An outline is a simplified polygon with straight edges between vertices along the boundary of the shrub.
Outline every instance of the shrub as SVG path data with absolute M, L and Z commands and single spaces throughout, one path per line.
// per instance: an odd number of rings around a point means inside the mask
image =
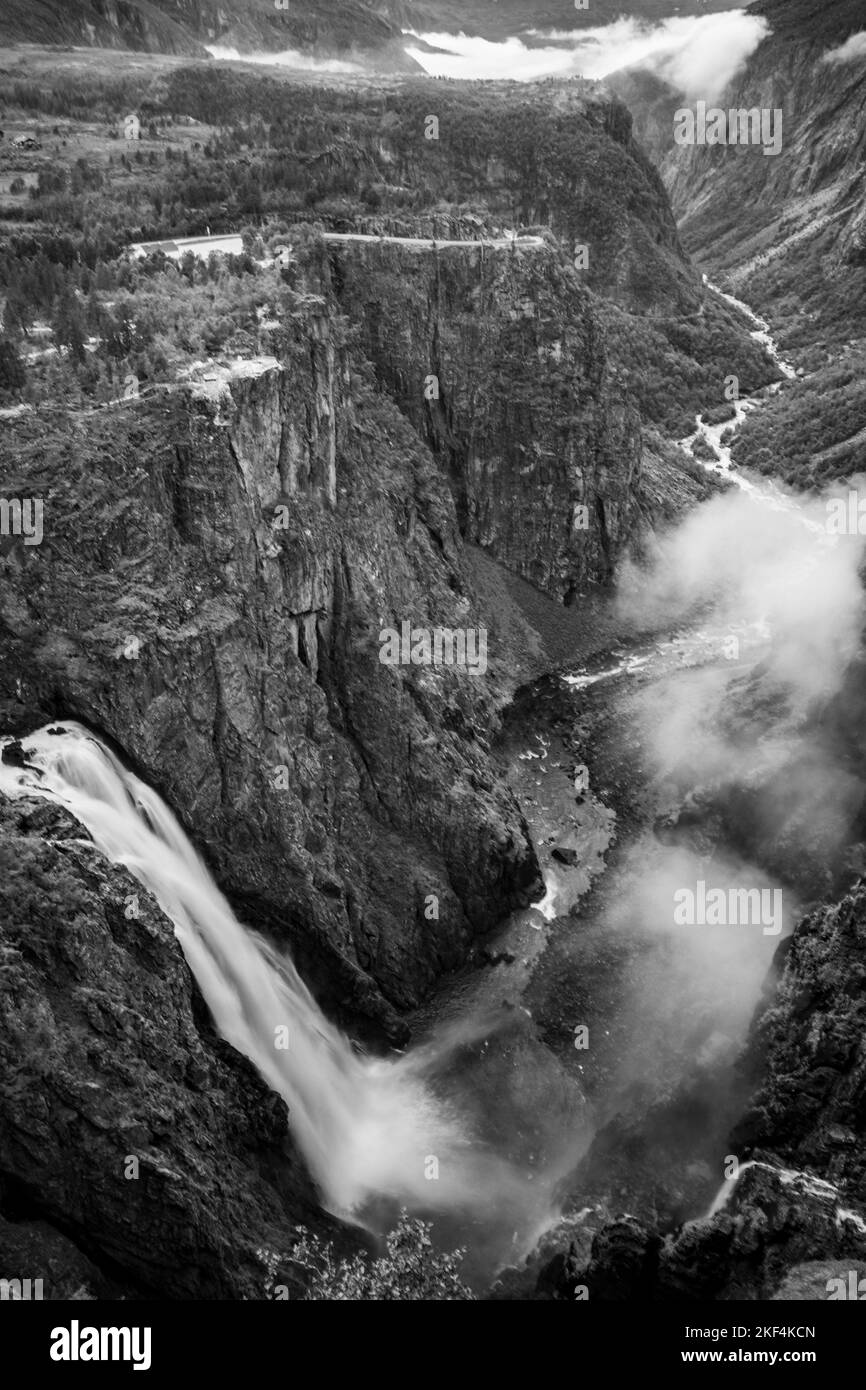
M 410 1216 L 403 1210 L 396 1228 L 387 1236 L 385 1254 L 373 1259 L 362 1253 L 344 1261 L 335 1260 L 332 1246 L 324 1244 L 319 1237 L 304 1232 L 292 1255 L 292 1262 L 300 1267 L 308 1280 L 306 1300 L 355 1301 L 453 1301 L 474 1299 L 473 1292 L 461 1281 L 460 1268 L 466 1251 L 441 1252 L 435 1249 L 431 1236 L 431 1224 Z

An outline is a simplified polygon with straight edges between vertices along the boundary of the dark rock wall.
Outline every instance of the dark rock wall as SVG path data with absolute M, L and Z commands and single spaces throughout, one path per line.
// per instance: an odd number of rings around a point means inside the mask
M 607 581 L 636 528 L 641 452 L 639 419 L 611 373 L 591 297 L 556 247 L 406 249 L 391 243 L 352 242 L 330 246 L 339 301 L 352 319 L 363 324 L 363 347 L 389 392 L 433 452 L 451 482 L 463 537 L 482 546 L 508 568 L 562 601 L 592 582 Z

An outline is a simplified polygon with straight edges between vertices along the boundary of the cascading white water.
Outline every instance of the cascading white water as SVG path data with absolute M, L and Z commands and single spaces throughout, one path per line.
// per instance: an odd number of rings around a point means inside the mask
M 759 1168 L 774 1176 L 783 1186 L 797 1185 L 812 1195 L 824 1200 L 833 1200 L 837 1207 L 837 1220 L 851 1220 L 856 1225 L 866 1230 L 861 1218 L 855 1213 L 838 1205 L 839 1191 L 835 1185 L 806 1171 L 788 1169 L 766 1162 L 750 1160 L 738 1166 L 736 1174 L 723 1182 L 702 1220 L 709 1220 L 727 1208 L 742 1177 L 749 1169 Z
M 239 922 L 172 812 L 152 789 L 125 769 L 111 752 L 82 726 L 67 721 L 43 729 L 24 740 L 25 768 L 0 762 L 0 791 L 12 796 L 34 794 L 63 804 L 88 829 L 96 845 L 113 862 L 124 865 L 156 899 L 175 927 L 179 942 L 222 1036 L 253 1062 L 265 1080 L 288 1103 L 291 1129 L 329 1208 L 348 1215 L 376 1197 L 386 1197 L 420 1210 L 470 1207 L 477 1212 L 504 1200 L 527 1206 L 527 1186 L 508 1165 L 473 1144 L 460 1121 L 425 1083 L 424 1072 L 432 1060 L 430 1048 L 387 1060 L 358 1055 L 347 1037 L 327 1020 L 289 958 Z M 430 1157 L 439 1160 L 436 1180 L 430 1180 Z M 288 1028 L 288 1048 L 281 1047 L 281 1030 Z

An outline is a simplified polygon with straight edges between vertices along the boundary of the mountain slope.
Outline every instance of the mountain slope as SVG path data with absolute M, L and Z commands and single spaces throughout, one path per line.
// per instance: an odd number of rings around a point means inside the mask
M 759 149 L 739 146 L 677 146 L 673 139 L 673 114 L 683 97 L 657 79 L 640 73 L 617 74 L 609 83 L 634 112 L 636 132 L 663 173 L 686 248 L 716 276 L 724 276 L 737 294 L 755 302 L 762 311 L 791 318 L 792 342 L 815 341 L 829 326 L 842 333 L 861 332 L 866 288 L 866 57 L 839 54 L 843 42 L 866 26 L 861 0 L 763 0 L 750 11 L 766 19 L 772 28 L 717 103 L 722 109 L 756 107 L 782 110 L 782 153 L 766 158 Z
M 140 51 L 206 56 L 206 44 L 222 45 L 246 52 L 300 50 L 325 53 L 386 49 L 399 35 L 394 25 L 357 0 L 308 0 L 279 10 L 271 0 L 233 0 L 231 7 L 214 0 L 5 0 L 0 13 L 0 42 L 71 43 L 95 47 L 128 48 Z
M 72 44 L 106 48 L 128 48 L 140 51 L 207 56 L 203 45 L 169 14 L 147 0 L 5 0 L 0 12 L 0 43 Z
M 685 103 L 683 95 L 649 74 L 633 71 L 617 74 L 608 83 L 633 111 L 636 133 L 659 167 L 670 193 L 683 243 L 711 278 L 766 316 L 784 353 L 810 380 L 805 390 L 789 382 L 763 413 L 747 419 L 736 443 L 735 461 L 805 487 L 852 476 L 866 468 L 866 391 L 862 386 L 866 344 L 866 53 L 846 41 L 866 28 L 866 14 L 859 0 L 763 0 L 751 10 L 765 18 L 772 28 L 717 103 L 721 108 L 781 110 L 781 153 L 767 158 L 758 147 L 678 146 L 673 141 L 674 112 Z
M 672 198 L 686 243 L 702 259 L 711 257 L 715 268 L 730 271 L 733 284 L 745 287 L 766 266 L 776 263 L 819 275 L 813 302 L 828 301 L 821 314 L 842 295 L 848 299 L 864 286 L 855 271 L 866 264 L 866 221 L 864 215 L 866 136 L 866 60 L 839 61 L 832 57 L 846 38 L 866 24 L 862 7 L 849 0 L 801 0 L 794 6 L 768 0 L 756 9 L 771 22 L 773 33 L 763 41 L 719 104 L 725 107 L 775 107 L 783 110 L 783 147 L 780 157 L 766 158 L 749 149 L 695 148 L 666 161 Z

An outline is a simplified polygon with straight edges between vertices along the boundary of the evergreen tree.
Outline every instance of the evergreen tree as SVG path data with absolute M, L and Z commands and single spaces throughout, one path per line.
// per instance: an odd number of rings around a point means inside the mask
M 57 344 L 67 348 L 73 361 L 82 365 L 86 360 L 85 346 L 86 338 L 86 328 L 84 311 L 77 297 L 69 286 L 63 289 L 55 304 L 52 323 Z
M 12 341 L 5 337 L 0 339 L 0 392 L 19 392 L 24 386 L 26 382 L 26 373 L 15 346 Z

